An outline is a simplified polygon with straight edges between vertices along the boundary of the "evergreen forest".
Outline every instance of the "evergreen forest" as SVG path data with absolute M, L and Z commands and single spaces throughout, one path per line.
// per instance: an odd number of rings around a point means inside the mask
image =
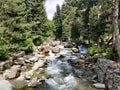
M 120 57 L 120 46 L 119 41 L 120 43 L 119 26 L 120 28 L 119 0 L 65 0 L 61 8 L 58 4 L 56 7 L 56 11 L 54 15 L 53 20 L 48 20 L 47 17 L 44 5 L 46 1 L 44 0 L 31 0 L 33 1 L 27 0 L 0 0 L 0 53 L 0 59 L 3 60 L 7 60 L 9 57 L 11 53 L 16 53 L 22 51 L 26 51 L 24 52 L 28 53 L 32 52 L 34 44 L 35 45 L 40 45 L 41 43 L 49 38 L 57 40 L 70 42 L 74 42 L 78 44 L 85 44 L 89 45 L 88 51 L 88 55 L 93 56 L 95 55 L 99 57 L 102 57 L 114 60 L 119 61 Z

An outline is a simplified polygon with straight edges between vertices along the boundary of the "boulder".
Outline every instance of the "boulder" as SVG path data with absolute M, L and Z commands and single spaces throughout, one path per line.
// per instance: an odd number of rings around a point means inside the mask
M 34 72 L 35 71 L 31 70 L 27 72 L 25 72 L 24 76 L 25 74 L 25 79 L 28 80 L 30 80 L 34 74 Z
M 80 55 L 80 57 L 78 57 L 82 60 L 85 60 L 85 56 L 84 55 Z
M 16 80 L 12 80 L 11 83 L 15 86 L 17 90 L 26 90 L 23 88 L 27 87 L 27 82 L 25 80 L 21 80 L 15 79 Z
M 23 57 L 19 57 L 18 60 L 23 61 L 27 60 Z
M 10 68 L 15 71 L 21 72 L 21 65 L 14 65 Z
M 114 61 L 103 59 L 98 59 L 97 63 L 96 64 L 95 71 L 97 75 L 98 81 L 104 83 L 105 81 L 106 90 L 120 90 L 120 63 L 115 63 Z
M 52 49 L 52 53 L 59 53 L 60 52 L 60 48 L 56 47 L 53 47 Z
M 44 55 L 44 56 L 48 55 L 49 51 L 47 48 L 43 47 L 40 49 L 40 55 Z
M 54 47 L 61 44 L 61 42 L 59 41 L 52 41 L 48 43 L 50 44 L 49 45 Z
M 20 67 L 19 69 L 16 65 L 16 68 L 13 67 L 10 69 L 5 70 L 5 71 L 3 75 L 4 78 L 7 79 L 12 79 L 16 78 L 20 76 L 20 71 L 21 73 Z
M 45 66 L 47 60 L 38 60 L 40 61 L 36 62 L 32 68 L 32 70 L 37 70 L 37 69 Z
M 28 60 L 31 62 L 37 62 L 39 58 L 35 56 L 33 57 L 32 57 Z
M 70 48 L 74 46 L 72 42 L 64 42 L 63 44 L 65 48 Z
M 7 60 L 9 61 L 1 62 L 0 63 L 0 69 L 1 71 L 11 67 L 13 65 L 13 61 L 11 60 Z
M 112 66 L 114 62 L 115 61 L 112 61 L 104 59 L 98 59 L 96 65 L 95 72 L 97 75 L 98 80 L 100 83 L 104 83 L 106 72 L 108 68 L 108 66 Z
M 93 85 L 93 86 L 99 89 L 105 89 L 105 84 L 101 83 L 96 83 L 94 84 Z
M 4 78 L 2 74 L 0 74 L 0 80 L 4 80 Z
M 25 54 L 25 52 L 23 51 L 17 54 L 11 54 L 11 56 L 13 60 L 17 60 L 19 58 L 24 56 Z
M 33 87 L 32 88 L 37 86 L 37 77 L 36 77 L 32 79 L 28 84 L 29 87 Z
M 79 49 L 74 47 L 75 48 L 70 49 L 75 53 L 79 53 Z
M 0 90 L 17 90 L 15 88 L 9 81 L 5 80 L 0 80 Z
M 110 90 L 120 90 L 120 63 L 115 63 L 112 65 L 108 66 L 108 68 L 106 72 L 105 82 L 106 86 L 107 89 Z

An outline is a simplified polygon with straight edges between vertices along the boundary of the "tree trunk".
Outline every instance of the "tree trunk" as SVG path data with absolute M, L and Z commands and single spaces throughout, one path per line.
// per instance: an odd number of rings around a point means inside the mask
M 119 61 L 120 63 L 120 48 L 119 35 L 119 29 L 118 22 L 119 8 L 119 0 L 113 0 L 113 24 L 114 28 L 113 39 L 113 53 L 115 53 L 116 54 L 114 58 L 116 58 L 118 62 Z M 117 58 L 116 57 L 117 55 Z

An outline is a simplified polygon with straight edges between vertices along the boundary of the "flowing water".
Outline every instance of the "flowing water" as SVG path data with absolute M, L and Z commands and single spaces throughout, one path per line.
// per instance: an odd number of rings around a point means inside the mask
M 38 86 L 34 89 L 37 90 L 98 90 L 94 88 L 91 85 L 91 84 L 84 80 L 81 80 L 75 77 L 73 72 L 72 71 L 72 67 L 68 62 L 69 59 L 77 59 L 77 56 L 71 54 L 71 50 L 63 48 L 61 48 L 60 53 L 60 55 L 64 55 L 67 54 L 67 56 L 63 58 L 58 58 L 58 56 L 57 56 L 50 51 L 50 56 L 46 57 L 46 58 L 48 61 L 48 65 L 46 69 L 45 70 L 46 74 L 50 76 L 50 78 L 46 79 L 45 80 L 47 84 Z M 86 53 L 86 49 L 84 50 L 83 48 L 82 52 L 85 53 Z
M 78 58 L 76 54 L 75 56 L 74 53 L 72 53 L 70 49 L 63 48 L 62 46 L 58 46 L 62 49 L 60 49 L 60 53 L 58 55 L 54 54 L 50 51 L 49 54 L 49 56 L 46 56 L 46 58 L 48 62 L 48 64 L 46 68 L 45 69 L 45 73 L 48 77 L 49 75 L 49 77 L 45 79 L 45 82 L 47 83 L 40 85 L 39 85 L 35 88 L 34 89 L 28 88 L 27 89 L 25 88 L 24 90 L 99 90 L 95 88 L 91 86 L 91 85 L 88 81 L 80 79 L 74 76 L 73 69 L 73 67 L 67 62 L 71 59 L 76 60 Z M 82 49 L 81 45 L 79 48 L 84 55 L 87 51 L 86 49 Z M 64 57 L 59 57 L 61 55 Z M 66 55 L 65 57 L 63 56 Z

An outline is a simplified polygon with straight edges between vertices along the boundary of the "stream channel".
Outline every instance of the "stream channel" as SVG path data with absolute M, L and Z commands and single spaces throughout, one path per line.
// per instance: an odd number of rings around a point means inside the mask
M 48 64 L 46 68 L 45 69 L 45 74 L 50 77 L 49 78 L 45 78 L 45 84 L 38 85 L 34 88 L 27 88 L 29 87 L 22 89 L 25 90 L 99 90 L 101 89 L 97 89 L 93 87 L 91 83 L 90 83 L 85 79 L 81 79 L 75 76 L 74 72 L 73 71 L 73 67 L 69 64 L 69 60 L 76 60 L 78 59 L 77 55 L 84 54 L 86 53 L 86 49 L 84 48 L 79 47 L 79 48 L 81 52 L 82 53 L 77 53 L 76 55 L 70 50 L 72 49 L 66 48 L 62 47 L 64 46 L 59 46 L 60 50 L 60 51 L 59 55 L 57 54 L 52 53 L 52 51 L 49 51 L 49 56 L 46 56 L 45 59 L 47 60 Z M 60 55 L 67 55 L 64 57 L 58 57 Z

